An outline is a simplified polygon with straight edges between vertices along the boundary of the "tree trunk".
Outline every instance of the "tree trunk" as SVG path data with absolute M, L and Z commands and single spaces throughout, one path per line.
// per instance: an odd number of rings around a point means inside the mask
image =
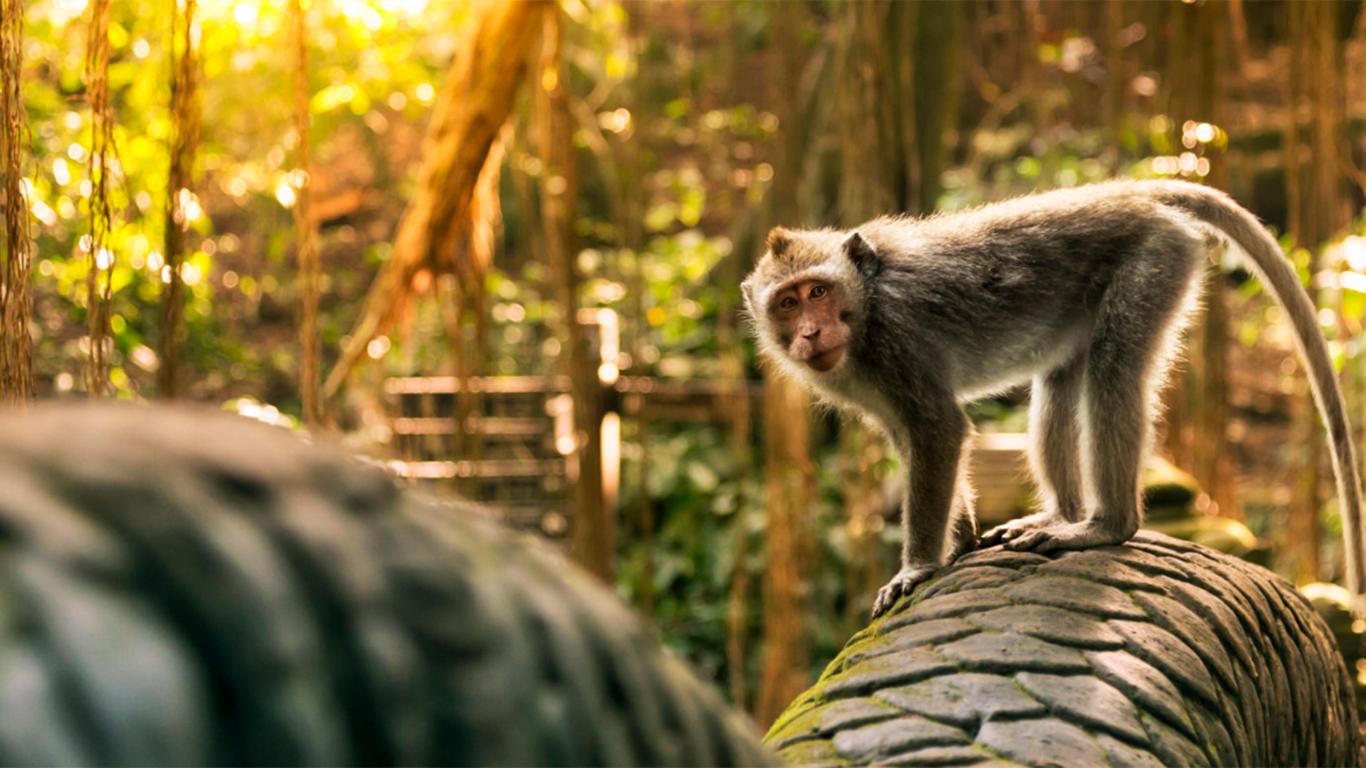
M 748 342 L 740 327 L 742 309 L 739 305 L 739 287 L 749 262 L 734 252 L 717 270 L 724 284 L 718 304 L 717 345 L 722 354 L 721 374 L 726 390 L 720 405 L 728 420 L 731 454 L 740 473 L 748 474 L 754 470 L 753 435 L 750 389 L 746 366 Z M 735 544 L 727 604 L 727 633 L 726 646 L 731 698 L 737 707 L 744 708 L 748 697 L 745 660 L 749 628 L 749 601 L 752 578 L 750 569 L 753 532 L 744 522 L 743 512 L 749 502 L 746 483 L 737 483 L 735 509 L 743 511 L 733 519 L 730 534 Z M 751 253 L 758 240 L 756 209 L 747 205 L 738 216 L 732 232 L 732 240 L 738 252 Z M 644 452 L 645 425 L 642 419 L 642 456 Z M 736 207 L 744 205 L 743 199 L 736 199 Z M 648 503 L 648 493 L 641 493 Z
M 192 194 L 193 170 L 199 137 L 200 124 L 198 38 L 195 26 L 196 0 L 172 0 L 172 21 L 170 48 L 172 58 L 170 160 L 164 226 L 164 284 L 160 360 L 158 371 L 158 390 L 162 397 L 172 399 L 180 395 L 179 368 L 180 349 L 183 339 L 184 285 L 181 272 L 189 223 L 186 217 L 186 204 Z
M 915 136 L 920 177 L 917 193 L 910 201 L 913 210 L 933 211 L 943 188 L 941 177 L 947 158 L 947 135 L 955 129 L 954 118 L 957 114 L 958 97 L 960 40 L 964 6 L 959 0 L 948 0 L 922 8 L 925 12 L 917 14 L 916 33 L 914 80 L 914 108 Z
M 1157 102 L 1162 112 L 1173 115 L 1177 127 L 1190 119 L 1197 109 L 1199 88 L 1191 85 L 1202 77 L 1190 52 L 1195 42 L 1192 38 L 1190 16 L 1195 9 L 1173 3 L 1160 6 L 1153 28 L 1154 34 L 1163 36 L 1165 49 L 1157 52 L 1164 70 Z M 1164 446 L 1172 463 L 1186 471 L 1193 471 L 1198 388 L 1195 370 L 1198 352 L 1194 347 L 1201 334 L 1200 328 L 1189 328 L 1188 336 L 1191 346 L 1183 363 L 1173 374 L 1163 393 L 1165 423 Z
M 317 326 L 321 287 L 321 270 L 318 240 L 318 224 L 311 214 L 312 188 L 311 181 L 311 117 L 309 101 L 307 16 L 301 0 L 291 0 L 290 10 L 293 26 L 294 58 L 294 131 L 296 139 L 295 168 L 302 173 L 301 183 L 296 184 L 296 198 L 293 213 L 296 231 L 297 275 L 300 321 L 299 339 L 300 347 L 299 384 L 303 421 L 313 427 L 321 426 L 325 420 L 319 381 L 320 353 Z
M 808 411 L 810 403 L 808 395 L 798 383 L 769 369 L 764 380 L 764 442 L 766 503 L 768 514 L 764 584 L 764 610 L 761 672 L 754 716 L 761 727 L 766 727 L 810 681 L 806 578 L 800 553 L 805 549 L 804 541 L 809 535 L 809 510 L 812 492 Z
M 1189 332 L 1189 365 L 1176 373 L 1164 394 L 1166 421 L 1165 447 L 1173 462 L 1194 475 L 1209 504 L 1201 509 L 1241 519 L 1242 515 L 1227 436 L 1229 418 L 1227 357 L 1229 333 L 1225 280 L 1220 264 L 1206 263 L 1201 281 L 1206 310 Z M 1164 7 L 1174 31 L 1170 41 L 1165 74 L 1167 108 L 1184 136 L 1189 133 L 1183 126 L 1191 121 L 1217 124 L 1222 120 L 1220 77 L 1225 68 L 1227 7 L 1219 4 L 1188 5 L 1174 4 Z M 1192 147 L 1210 160 L 1211 172 L 1203 181 L 1219 188 L 1225 186 L 1227 167 L 1222 158 L 1213 156 L 1213 144 L 1206 144 L 1203 149 Z
M 86 371 L 87 393 L 94 398 L 109 394 L 108 356 L 111 346 L 109 335 L 110 305 L 112 297 L 113 251 L 107 247 L 112 224 L 112 211 L 109 199 L 109 159 L 113 150 L 113 113 L 110 101 L 108 78 L 109 50 L 109 0 L 91 0 L 85 67 L 87 94 L 91 116 L 91 150 L 89 159 L 90 195 L 90 233 L 86 288 L 87 331 L 90 347 Z
M 1344 124 L 1345 98 L 1342 76 L 1343 54 L 1338 32 L 1337 8 L 1334 4 L 1292 3 L 1286 5 L 1290 35 L 1285 157 L 1289 228 L 1299 246 L 1308 250 L 1310 275 L 1317 271 L 1320 249 L 1350 221 L 1351 212 L 1343 190 L 1342 128 Z M 1290 559 L 1299 580 L 1323 579 L 1319 548 L 1322 535 L 1319 514 L 1322 443 L 1317 413 L 1306 392 L 1296 408 L 1296 437 L 1305 447 L 1305 463 L 1297 470 L 1290 515 Z
M 322 389 L 325 399 L 335 395 L 376 334 L 393 318 L 395 310 L 405 302 L 412 279 L 424 266 L 438 272 L 453 270 L 466 283 L 483 276 L 487 264 L 456 262 L 463 238 L 469 235 L 471 198 L 490 149 L 512 108 L 532 46 L 546 16 L 555 9 L 550 3 L 529 0 L 525 2 L 488 2 L 478 15 L 451 70 L 424 140 L 423 160 L 417 190 L 401 220 L 390 259 L 379 272 L 367 296 L 361 314 Z
M 32 398 L 32 346 L 29 328 L 31 309 L 29 287 L 33 248 L 29 228 L 29 212 L 22 186 L 28 134 L 21 87 L 24 44 L 23 24 L 24 4 L 21 0 L 0 0 L 0 88 L 0 169 L 3 173 L 4 221 L 3 263 L 0 267 L 0 403 L 22 403 Z
M 573 456 L 577 477 L 573 484 L 573 511 L 570 547 L 575 560 L 608 583 L 612 576 L 615 538 L 615 511 L 604 506 L 601 455 L 602 389 L 594 359 L 577 317 L 580 279 L 576 262 L 578 250 L 574 227 L 579 180 L 572 138 L 573 123 L 561 54 L 562 18 L 558 11 L 544 15 L 543 48 L 538 75 L 535 79 L 539 150 L 544 167 L 540 185 L 542 222 L 545 234 L 546 257 L 557 303 L 562 308 L 563 367 L 571 382 L 576 437 Z
M 1205 266 L 1204 291 L 1206 311 L 1195 339 L 1194 368 L 1199 405 L 1194 410 L 1192 450 L 1192 473 L 1219 514 L 1241 519 L 1243 514 L 1231 463 L 1232 451 L 1226 434 L 1231 411 L 1228 405 L 1228 359 L 1229 323 L 1224 275 L 1220 264 L 1212 263 Z M 1219 76 L 1225 69 L 1227 7 L 1221 4 L 1208 3 L 1200 6 L 1180 6 L 1176 10 L 1194 13 L 1191 60 L 1195 67 L 1191 119 L 1217 124 L 1223 121 L 1222 94 Z M 1227 166 L 1220 158 L 1211 158 L 1211 173 L 1204 181 L 1218 188 L 1226 186 Z
M 766 503 L 768 518 L 762 593 L 764 602 L 760 677 L 753 715 L 761 727 L 768 725 L 809 682 L 810 644 L 807 623 L 807 590 L 801 559 L 809 533 L 809 509 L 813 468 L 810 461 L 809 396 L 798 383 L 766 367 L 763 388 L 763 442 Z M 797 74 L 801 67 L 797 37 L 797 8 L 773 6 L 772 30 L 779 72 L 771 80 L 774 89 L 771 93 L 783 131 L 770 202 L 771 220 L 784 223 L 797 220 L 798 192 L 806 149 L 803 133 L 798 123 L 802 115 L 800 100 L 791 97 L 800 91 Z
M 1123 0 L 1106 0 L 1104 15 L 1104 43 L 1106 75 L 1106 84 L 1104 93 L 1105 121 L 1112 151 L 1118 151 L 1124 144 L 1125 126 L 1129 103 L 1129 83 L 1123 33 L 1126 4 Z
M 888 32 L 891 7 L 881 0 L 841 5 L 837 81 L 840 85 L 834 95 L 840 139 L 841 174 L 837 200 L 842 225 L 855 226 L 876 215 L 893 212 L 894 198 L 891 179 L 903 166 L 892 159 L 899 154 L 899 139 L 890 128 L 897 113 L 897 104 L 886 97 L 893 89 L 898 72 L 888 58 L 893 48 Z

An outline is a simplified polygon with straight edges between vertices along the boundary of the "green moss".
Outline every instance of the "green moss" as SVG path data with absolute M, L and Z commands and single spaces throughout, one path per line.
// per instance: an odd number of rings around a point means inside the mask
M 800 740 L 805 741 L 821 739 L 826 735 L 860 725 L 874 723 L 904 714 L 898 709 L 886 703 L 870 698 L 839 699 L 816 706 L 806 706 L 795 712 L 790 709 L 781 719 L 781 730 L 777 723 L 765 737 L 765 742 L 771 744 Z
M 844 669 L 846 659 L 858 654 L 871 655 L 878 649 L 892 645 L 895 639 L 894 635 L 874 634 L 861 639 L 856 636 L 846 645 L 835 659 L 831 661 L 820 678 L 823 679 L 829 677 L 835 673 Z
M 819 683 L 806 692 L 789 706 L 774 722 L 765 736 L 764 741 L 770 743 L 791 734 L 786 733 L 800 727 L 793 725 L 799 718 L 817 709 L 821 703 L 820 688 Z M 822 675 L 822 681 L 828 674 L 828 669 L 826 675 Z
M 822 739 L 796 743 L 782 750 L 780 756 L 785 763 L 797 765 L 849 765 L 848 761 L 839 755 L 830 740 Z

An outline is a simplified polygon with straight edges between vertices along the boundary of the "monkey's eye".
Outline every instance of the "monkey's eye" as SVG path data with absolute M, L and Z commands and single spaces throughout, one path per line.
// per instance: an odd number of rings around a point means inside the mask
M 823 284 L 817 284 L 810 289 L 809 296 L 812 300 L 820 299 L 827 295 L 829 287 Z
M 795 297 L 787 296 L 781 299 L 778 304 L 778 308 L 783 311 L 790 311 L 796 308 L 799 302 Z

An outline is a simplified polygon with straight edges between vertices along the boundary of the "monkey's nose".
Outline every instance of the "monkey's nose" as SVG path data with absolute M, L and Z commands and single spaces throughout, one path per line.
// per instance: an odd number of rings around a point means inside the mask
M 802 337 L 809 340 L 813 340 L 820 335 L 820 327 L 802 331 Z

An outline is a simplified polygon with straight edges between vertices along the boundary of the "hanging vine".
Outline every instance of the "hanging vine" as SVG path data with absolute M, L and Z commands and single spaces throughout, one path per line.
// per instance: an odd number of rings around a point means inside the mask
M 323 404 L 320 394 L 320 372 L 317 320 L 321 289 L 321 268 L 318 244 L 318 226 L 312 215 L 310 182 L 312 170 L 310 151 L 311 118 L 309 103 L 307 18 L 303 0 L 291 0 L 291 11 L 295 51 L 293 116 L 295 139 L 295 166 L 297 170 L 293 183 L 296 188 L 296 200 L 292 210 L 296 228 L 298 265 L 297 286 L 300 302 L 300 391 L 304 421 L 311 425 L 320 425 L 324 419 Z
M 172 0 L 170 45 L 171 57 L 171 104 L 170 161 L 166 207 L 164 250 L 164 298 L 158 387 L 162 397 L 173 398 L 179 393 L 177 373 L 184 300 L 184 286 L 181 273 L 188 223 L 186 208 L 193 195 L 191 188 L 193 164 L 199 133 L 198 74 L 198 30 L 195 22 L 196 0 Z
M 90 7 L 91 15 L 88 31 L 85 68 L 88 98 L 91 112 L 91 149 L 89 163 L 91 190 L 89 201 L 90 229 L 88 246 L 87 299 L 87 333 L 91 344 L 87 368 L 87 391 L 92 397 L 109 394 L 108 357 L 111 346 L 109 335 L 110 306 L 112 297 L 113 251 L 107 246 L 112 225 L 112 214 L 108 193 L 109 158 L 112 152 L 113 113 L 111 108 L 107 75 L 109 60 L 109 0 L 92 0 Z
M 469 382 L 484 373 L 483 363 L 486 357 L 487 323 L 485 276 L 492 261 L 501 214 L 499 183 L 504 159 L 512 132 L 509 124 L 505 125 L 500 135 L 492 144 L 476 182 L 467 213 L 468 240 L 459 246 L 462 250 L 448 254 L 451 262 L 441 266 L 451 271 L 439 280 L 443 321 L 451 352 L 455 373 L 460 383 L 454 411 L 455 423 L 453 447 L 455 454 L 475 463 L 482 458 L 483 449 L 481 433 L 471 428 L 471 419 L 483 411 L 480 391 Z M 466 346 L 465 330 L 472 318 L 472 344 Z M 474 492 L 458 485 L 452 490 Z
M 0 120 L 3 124 L 0 146 L 0 170 L 3 174 L 4 216 L 3 268 L 0 272 L 0 401 L 21 402 L 32 397 L 32 352 L 29 328 L 30 316 L 29 278 L 32 260 L 28 210 L 23 170 L 23 149 L 27 141 L 27 127 L 21 94 L 24 0 L 0 0 L 0 98 Z

